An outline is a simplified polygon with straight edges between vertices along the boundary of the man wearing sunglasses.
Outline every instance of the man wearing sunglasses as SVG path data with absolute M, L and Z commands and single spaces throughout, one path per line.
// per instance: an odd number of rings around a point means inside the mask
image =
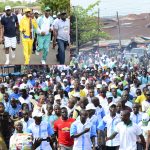
M 150 91 L 149 89 L 146 93 L 146 100 L 142 102 L 142 110 L 143 112 L 147 112 L 147 111 L 150 107 Z

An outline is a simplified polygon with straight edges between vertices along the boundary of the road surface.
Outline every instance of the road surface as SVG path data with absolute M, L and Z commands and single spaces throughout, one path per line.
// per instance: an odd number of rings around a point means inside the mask
M 24 64 L 24 60 L 23 51 L 22 44 L 18 44 L 20 45 L 17 45 L 16 54 L 16 58 L 14 59 L 11 58 L 11 54 L 10 57 L 10 64 L 22 64 L 22 65 Z M 59 64 L 56 60 L 57 48 L 55 50 L 50 47 L 49 54 L 48 53 L 46 64 L 53 65 L 51 64 L 56 64 L 60 65 Z M 31 64 L 41 64 L 41 56 L 37 56 L 36 54 L 32 54 L 31 57 L 30 65 Z M 5 64 L 5 50 L 3 49 L 3 45 L 0 45 L 0 64 Z M 66 60 L 65 64 L 69 64 L 70 60 L 70 51 L 68 50 L 66 50 Z

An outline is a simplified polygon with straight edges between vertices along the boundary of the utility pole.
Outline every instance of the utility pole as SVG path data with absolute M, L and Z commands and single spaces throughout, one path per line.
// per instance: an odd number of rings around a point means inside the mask
M 120 50 L 122 46 L 121 41 L 121 37 L 120 24 L 118 13 L 118 12 L 117 10 L 117 15 L 118 27 L 118 33 L 119 45 Z
M 77 15 L 75 15 L 76 21 L 76 52 L 78 55 L 79 49 L 78 36 L 78 20 Z
M 100 8 L 98 8 L 98 47 L 99 45 L 99 37 L 100 33 L 99 35 L 100 31 Z

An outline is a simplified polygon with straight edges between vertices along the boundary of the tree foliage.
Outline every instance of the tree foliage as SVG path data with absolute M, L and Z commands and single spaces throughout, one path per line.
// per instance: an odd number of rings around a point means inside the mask
M 86 43 L 90 41 L 97 41 L 101 38 L 106 38 L 108 37 L 106 33 L 102 31 L 101 30 L 101 24 L 99 23 L 98 16 L 98 11 L 95 10 L 95 7 L 99 5 L 99 0 L 94 3 L 88 6 L 88 8 L 84 9 L 84 8 L 80 6 L 72 7 L 71 10 L 71 40 L 74 44 L 76 37 L 76 19 L 77 17 L 78 33 L 79 46 Z
M 47 7 L 45 6 L 49 6 L 51 9 L 53 13 L 62 12 L 60 11 L 65 11 L 69 13 L 70 13 L 70 0 L 40 0 L 38 1 L 42 4 L 42 8 Z

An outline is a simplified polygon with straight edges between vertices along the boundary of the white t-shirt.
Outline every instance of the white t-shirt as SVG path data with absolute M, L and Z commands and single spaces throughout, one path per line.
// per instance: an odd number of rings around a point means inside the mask
M 115 131 L 118 133 L 119 133 L 120 141 L 120 145 L 119 150 L 137 150 L 137 144 L 136 146 L 137 136 L 138 136 L 142 134 L 142 131 L 138 125 L 132 122 L 131 124 L 127 126 L 128 125 L 124 124 L 124 122 L 121 122 L 117 124 Z
M 145 101 L 142 102 L 142 111 L 145 112 L 146 112 L 149 107 L 150 107 L 150 103 L 149 102 L 145 100 Z

